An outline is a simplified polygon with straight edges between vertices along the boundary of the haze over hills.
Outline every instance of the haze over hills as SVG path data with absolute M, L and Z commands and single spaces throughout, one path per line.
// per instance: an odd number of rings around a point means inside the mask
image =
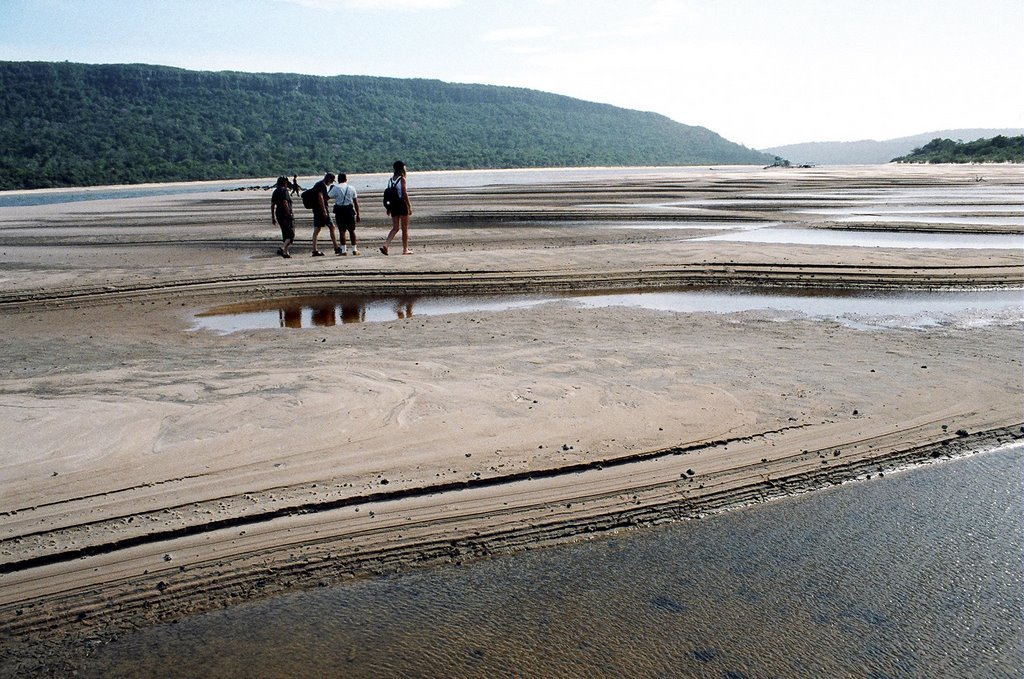
M 34 62 L 0 62 L 0 185 L 2 189 L 311 174 L 327 171 L 383 172 L 399 157 L 415 170 L 530 167 L 725 164 L 765 164 L 771 157 L 727 140 L 707 128 L 684 125 L 657 114 L 619 108 L 528 89 L 361 76 L 319 76 L 195 71 L 152 65 L 98 65 Z
M 850 164 L 885 164 L 897 157 L 906 155 L 936 138 L 969 141 L 1001 135 L 1006 136 L 1016 136 L 1024 133 L 1024 128 L 1000 128 L 998 129 L 957 129 L 929 132 L 911 136 L 881 141 L 869 140 L 850 142 L 812 142 L 787 145 L 763 149 L 767 153 L 784 158 L 795 164 L 843 165 Z

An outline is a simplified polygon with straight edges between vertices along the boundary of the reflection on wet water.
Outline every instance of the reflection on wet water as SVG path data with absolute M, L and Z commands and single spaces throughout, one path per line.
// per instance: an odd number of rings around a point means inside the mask
M 131 635 L 96 649 L 79 676 L 187 677 L 392 676 L 525 677 L 529 676 L 792 677 L 1019 677 L 1024 666 L 1024 521 L 1024 450 L 1017 446 L 683 523 L 575 545 L 324 588 L 216 612 Z
M 1002 249 L 1024 250 L 1024 236 L 1013 234 L 980 234 L 874 231 L 870 232 L 839 230 L 784 228 L 763 228 L 693 239 L 697 241 L 726 241 L 750 243 L 853 247 L 884 247 L 908 249 Z M 889 218 L 870 219 L 866 217 L 858 217 L 849 221 L 904 221 L 908 222 L 917 220 Z M 923 221 L 931 223 L 952 223 L 941 218 L 931 218 Z
M 872 293 L 806 290 L 784 294 L 771 294 L 739 289 L 715 288 L 562 296 L 523 296 L 517 297 L 453 296 L 377 298 L 373 297 L 330 297 L 296 298 L 257 303 L 224 306 L 203 312 L 195 317 L 197 328 L 223 333 L 260 329 L 329 327 L 342 324 L 402 320 L 423 316 L 484 311 L 497 312 L 559 302 L 592 308 L 622 306 L 680 313 L 737 313 L 747 311 L 763 311 L 778 315 L 797 314 L 810 318 L 834 320 L 853 328 L 922 328 L 944 323 L 974 326 L 996 323 L 1012 323 L 1024 320 L 1024 290 L 1011 290 Z
M 657 222 L 634 220 L 626 222 L 611 222 L 601 225 L 608 228 L 642 230 L 689 230 L 740 231 L 759 229 L 778 225 L 781 222 L 772 222 L 741 220 L 720 220 L 716 221 L 706 220 L 680 220 Z

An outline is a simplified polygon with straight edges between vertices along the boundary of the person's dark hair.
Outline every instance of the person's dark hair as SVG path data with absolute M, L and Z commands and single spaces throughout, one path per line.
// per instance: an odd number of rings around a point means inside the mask
M 394 173 L 397 175 L 406 176 L 406 167 L 403 161 L 398 160 L 393 163 Z
M 329 172 L 325 174 L 324 179 L 326 181 L 334 181 L 336 178 L 334 174 Z
M 280 188 L 281 187 L 285 187 L 289 185 L 289 180 L 284 176 L 279 176 L 277 179 L 276 186 Z
M 347 175 L 344 173 L 339 173 L 337 179 L 338 183 L 343 183 L 347 182 Z

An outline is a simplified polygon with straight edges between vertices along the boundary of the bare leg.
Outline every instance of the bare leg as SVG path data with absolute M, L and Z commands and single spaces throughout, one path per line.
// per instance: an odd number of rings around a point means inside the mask
M 393 226 L 388 235 L 384 247 L 381 249 L 384 254 L 388 254 L 388 250 L 391 242 L 401 228 L 400 224 L 402 217 L 398 216 L 392 216 Z
M 317 249 L 318 238 L 322 227 L 316 227 L 313 232 L 312 241 L 312 249 L 315 253 Z
M 403 254 L 405 255 L 412 254 L 408 247 L 409 237 L 409 215 L 401 217 L 401 226 L 403 249 Z

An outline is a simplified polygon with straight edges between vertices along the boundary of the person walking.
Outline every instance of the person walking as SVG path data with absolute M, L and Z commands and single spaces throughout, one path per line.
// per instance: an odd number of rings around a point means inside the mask
M 272 194 L 271 203 L 271 213 L 272 223 L 280 227 L 282 235 L 282 247 L 277 249 L 277 254 L 285 258 L 290 258 L 289 249 L 294 239 L 294 223 L 292 201 L 289 191 L 289 183 L 287 177 L 281 176 L 277 180 L 275 189 Z
M 333 208 L 339 233 L 340 245 L 340 252 L 336 253 L 343 256 L 347 255 L 346 232 L 351 240 L 352 248 L 352 255 L 356 257 L 360 254 L 357 247 L 356 231 L 356 223 L 360 221 L 359 206 L 356 190 L 347 183 L 347 174 L 339 173 L 336 184 L 330 187 L 329 196 L 334 199 L 335 203 Z
M 397 200 L 388 206 L 388 213 L 392 219 L 393 226 L 380 250 L 385 255 L 389 255 L 389 247 L 396 234 L 400 231 L 402 235 L 403 255 L 413 254 L 409 247 L 409 220 L 412 213 L 411 203 L 409 198 L 407 184 L 407 171 L 405 165 L 402 161 L 395 161 L 393 165 L 394 174 L 388 183 L 388 188 L 394 188 L 397 193 Z
M 331 220 L 328 209 L 329 187 L 335 182 L 335 175 L 331 173 L 326 173 L 323 179 L 315 183 L 311 190 L 315 196 L 315 203 L 313 208 L 313 224 L 314 228 L 312 238 L 312 256 L 316 257 L 325 255 L 317 246 L 319 234 L 324 226 L 328 227 L 330 235 L 336 254 L 340 254 L 335 227 Z
M 298 183 L 297 179 L 297 175 L 293 175 L 293 178 L 291 184 L 291 193 L 295 195 L 300 195 L 301 188 Z

